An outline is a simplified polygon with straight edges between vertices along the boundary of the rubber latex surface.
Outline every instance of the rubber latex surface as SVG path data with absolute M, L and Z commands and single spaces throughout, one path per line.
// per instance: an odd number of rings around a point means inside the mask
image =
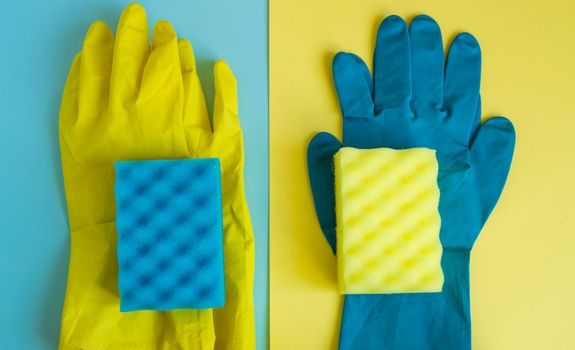
M 469 256 L 476 238 L 496 203 L 504 186 L 510 166 L 515 142 L 515 131 L 510 121 L 501 117 L 492 118 L 481 124 L 481 108 L 479 92 L 481 64 L 480 46 L 472 35 L 463 32 L 452 40 L 445 65 L 441 34 L 438 25 L 428 15 L 414 18 L 409 28 L 402 18 L 391 16 L 382 21 L 377 34 L 372 75 L 363 61 L 353 54 L 339 53 L 333 60 L 333 72 L 343 116 L 343 146 L 365 148 L 387 147 L 397 149 L 424 147 L 436 149 L 439 166 L 438 184 L 441 192 L 439 206 L 442 222 L 440 237 L 443 247 L 442 265 L 445 281 L 442 293 L 379 295 L 350 295 L 345 298 L 339 342 L 339 349 L 432 349 L 459 350 L 471 348 L 471 326 L 469 292 Z M 321 133 L 314 137 L 308 148 L 308 168 L 315 205 L 322 229 L 335 254 L 335 226 L 332 157 L 342 145 L 331 134 Z
M 443 283 L 443 273 L 441 269 L 442 246 L 439 237 L 441 221 L 438 210 L 439 190 L 437 183 L 438 168 L 435 151 L 424 148 L 397 150 L 388 148 L 362 149 L 342 147 L 334 157 L 334 166 L 336 201 L 338 278 L 340 294 L 365 294 L 441 292 Z
M 225 296 L 223 246 L 223 234 L 220 167 L 218 158 L 197 159 L 134 161 L 119 161 L 114 164 L 116 179 L 114 191 L 116 200 L 116 228 L 118 233 L 117 252 L 119 268 L 120 311 L 191 309 L 217 308 L 224 306 Z
M 121 16 L 115 38 L 106 24 L 96 21 L 89 29 L 80 52 L 72 64 L 63 96 L 60 114 L 60 141 L 66 194 L 71 232 L 71 252 L 68 281 L 62 318 L 60 349 L 250 349 L 254 349 L 253 288 L 253 232 L 244 193 L 243 176 L 244 159 L 242 135 L 237 114 L 237 90 L 234 75 L 224 61 L 216 62 L 214 70 L 216 95 L 214 104 L 213 131 L 210 124 L 191 46 L 186 40 L 176 38 L 176 33 L 168 22 L 160 21 L 154 26 L 151 48 L 146 14 L 141 6 L 134 4 L 127 7 Z M 211 310 L 178 310 L 163 312 L 147 312 L 121 313 L 117 282 L 116 241 L 113 161 L 181 158 L 219 158 L 221 163 L 225 264 L 226 299 L 224 308 Z

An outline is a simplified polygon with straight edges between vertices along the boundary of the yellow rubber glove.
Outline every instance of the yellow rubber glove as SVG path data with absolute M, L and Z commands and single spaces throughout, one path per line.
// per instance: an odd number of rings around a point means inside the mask
M 73 62 L 64 91 L 60 115 L 60 142 L 71 233 L 71 252 L 66 297 L 62 319 L 60 349 L 122 349 L 254 349 L 252 292 L 253 280 L 253 235 L 243 188 L 243 143 L 237 115 L 237 98 L 235 78 L 224 61 L 217 62 L 215 68 L 216 95 L 213 132 L 211 131 L 203 94 L 195 69 L 195 61 L 191 45 L 185 39 L 178 40 L 169 22 L 159 21 L 154 28 L 151 49 L 146 14 L 141 6 L 133 4 L 128 6 L 121 16 L 115 42 L 111 30 L 103 22 L 95 22 L 88 31 L 82 49 Z M 226 288 L 226 303 L 224 308 L 211 310 L 177 310 L 165 312 L 149 311 L 120 313 L 117 280 L 116 242 L 113 162 L 117 160 L 189 158 L 191 157 L 220 157 L 222 171 Z

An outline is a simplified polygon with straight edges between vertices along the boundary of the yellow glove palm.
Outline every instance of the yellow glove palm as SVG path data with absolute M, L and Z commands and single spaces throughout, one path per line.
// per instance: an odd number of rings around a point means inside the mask
M 237 114 L 237 95 L 235 78 L 225 62 L 217 62 L 214 70 L 216 90 L 214 113 L 214 132 L 211 131 L 203 94 L 197 75 L 192 47 L 186 40 L 178 39 L 169 22 L 159 21 L 154 28 L 151 49 L 146 14 L 141 6 L 134 4 L 127 7 L 120 20 L 115 41 L 110 29 L 103 22 L 95 22 L 88 31 L 82 49 L 73 62 L 64 91 L 60 115 L 60 142 L 71 233 L 71 252 L 67 290 L 62 320 L 60 349 L 254 349 L 252 292 L 253 280 L 253 234 L 243 188 L 243 142 Z M 224 308 L 211 310 L 177 310 L 165 312 L 149 311 L 120 313 L 117 280 L 116 242 L 113 162 L 117 160 L 186 158 L 219 157 L 221 162 L 223 204 L 226 289 L 226 303 Z

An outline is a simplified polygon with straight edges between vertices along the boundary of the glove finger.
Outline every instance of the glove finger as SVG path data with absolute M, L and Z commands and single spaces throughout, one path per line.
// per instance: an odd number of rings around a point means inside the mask
M 81 73 L 79 102 L 78 123 L 87 122 L 95 119 L 103 114 L 107 107 L 109 92 L 114 40 L 111 29 L 104 22 L 96 21 L 90 27 L 83 42 L 82 53 L 82 58 L 80 66 Z
M 205 99 L 202 87 L 199 80 L 196 69 L 196 64 L 193 49 L 188 40 L 182 38 L 178 40 L 179 57 L 181 67 L 184 91 L 184 124 L 186 128 L 199 128 L 207 131 L 211 131 Z
M 214 133 L 220 133 L 231 130 L 238 130 L 240 127 L 238 116 L 237 83 L 232 71 L 226 62 L 222 60 L 220 60 L 215 63 L 214 70 L 215 96 L 214 107 Z
M 481 53 L 479 45 L 475 38 L 470 33 L 462 33 L 457 36 L 451 44 L 448 55 L 445 74 L 444 99 L 444 106 L 447 110 L 448 122 L 448 126 L 455 137 L 464 144 L 468 143 L 474 119 L 474 114 L 479 96 L 481 68 Z
M 75 126 L 78 115 L 79 83 L 81 59 L 81 53 L 78 53 L 75 57 L 72 63 L 66 82 L 63 93 L 59 117 L 60 136 L 62 136 L 62 132 L 66 132 L 71 128 Z
M 131 4 L 126 7 L 121 16 L 119 21 L 114 49 L 113 62 L 111 77 L 110 96 L 110 101 L 112 108 L 123 109 L 127 101 L 133 101 L 137 97 L 144 68 L 149 52 L 149 32 L 146 14 L 144 8 L 138 4 Z
M 385 109 L 399 106 L 407 102 L 411 97 L 411 73 L 410 50 L 409 36 L 407 26 L 403 19 L 397 16 L 388 16 L 381 24 L 378 30 L 374 58 L 374 91 L 375 113 L 378 114 Z
M 140 114 L 161 121 L 160 115 L 170 119 L 174 118 L 181 117 L 183 102 L 181 98 L 183 93 L 183 87 L 176 33 L 170 23 L 166 21 L 158 21 L 154 28 L 152 40 L 152 50 L 148 58 L 142 78 L 142 85 L 139 97 L 138 96 L 140 107 L 146 106 L 146 108 L 140 108 Z
M 308 145 L 307 154 L 308 170 L 309 178 L 317 216 L 323 233 L 334 254 L 336 253 L 336 229 L 334 181 L 333 164 L 333 155 L 343 146 L 333 135 L 323 132 L 315 135 Z
M 503 117 L 495 117 L 488 120 L 482 124 L 472 145 L 470 155 L 471 166 L 474 172 L 478 186 L 482 204 L 482 208 L 483 222 L 485 222 L 490 214 L 499 198 L 505 184 L 510 167 L 513 155 L 515 143 L 515 131 L 511 122 L 507 119 Z
M 442 108 L 443 94 L 444 60 L 444 52 L 442 38 L 440 29 L 436 22 L 430 17 L 425 15 L 420 15 L 413 19 L 410 26 L 410 43 L 412 66 L 412 75 L 413 105 L 417 117 L 421 118 L 430 117 L 438 113 L 429 113 L 430 110 L 438 111 Z
M 334 58 L 332 66 L 335 84 L 338 95 L 343 116 L 346 117 L 370 117 L 374 115 L 373 90 L 373 84 L 371 74 L 362 59 L 353 54 L 340 52 Z

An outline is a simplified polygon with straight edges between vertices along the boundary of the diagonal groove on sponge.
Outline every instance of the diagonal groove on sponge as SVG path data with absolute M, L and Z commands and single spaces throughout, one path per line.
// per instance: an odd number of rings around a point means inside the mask
M 218 159 L 201 159 L 132 161 L 120 161 L 115 163 L 116 177 L 115 191 L 116 201 L 116 225 L 118 233 L 117 254 L 119 266 L 118 281 L 121 311 L 149 310 L 166 310 L 186 308 L 199 309 L 222 307 L 225 299 L 223 252 L 223 231 L 220 166 Z
M 340 292 L 346 294 L 371 293 L 437 292 L 442 290 L 443 278 L 441 267 L 442 246 L 439 239 L 440 219 L 438 210 L 439 194 L 437 183 L 438 166 L 434 150 L 420 148 L 397 150 L 385 148 L 373 149 L 358 149 L 343 147 L 334 158 L 336 185 L 336 198 L 338 273 Z

